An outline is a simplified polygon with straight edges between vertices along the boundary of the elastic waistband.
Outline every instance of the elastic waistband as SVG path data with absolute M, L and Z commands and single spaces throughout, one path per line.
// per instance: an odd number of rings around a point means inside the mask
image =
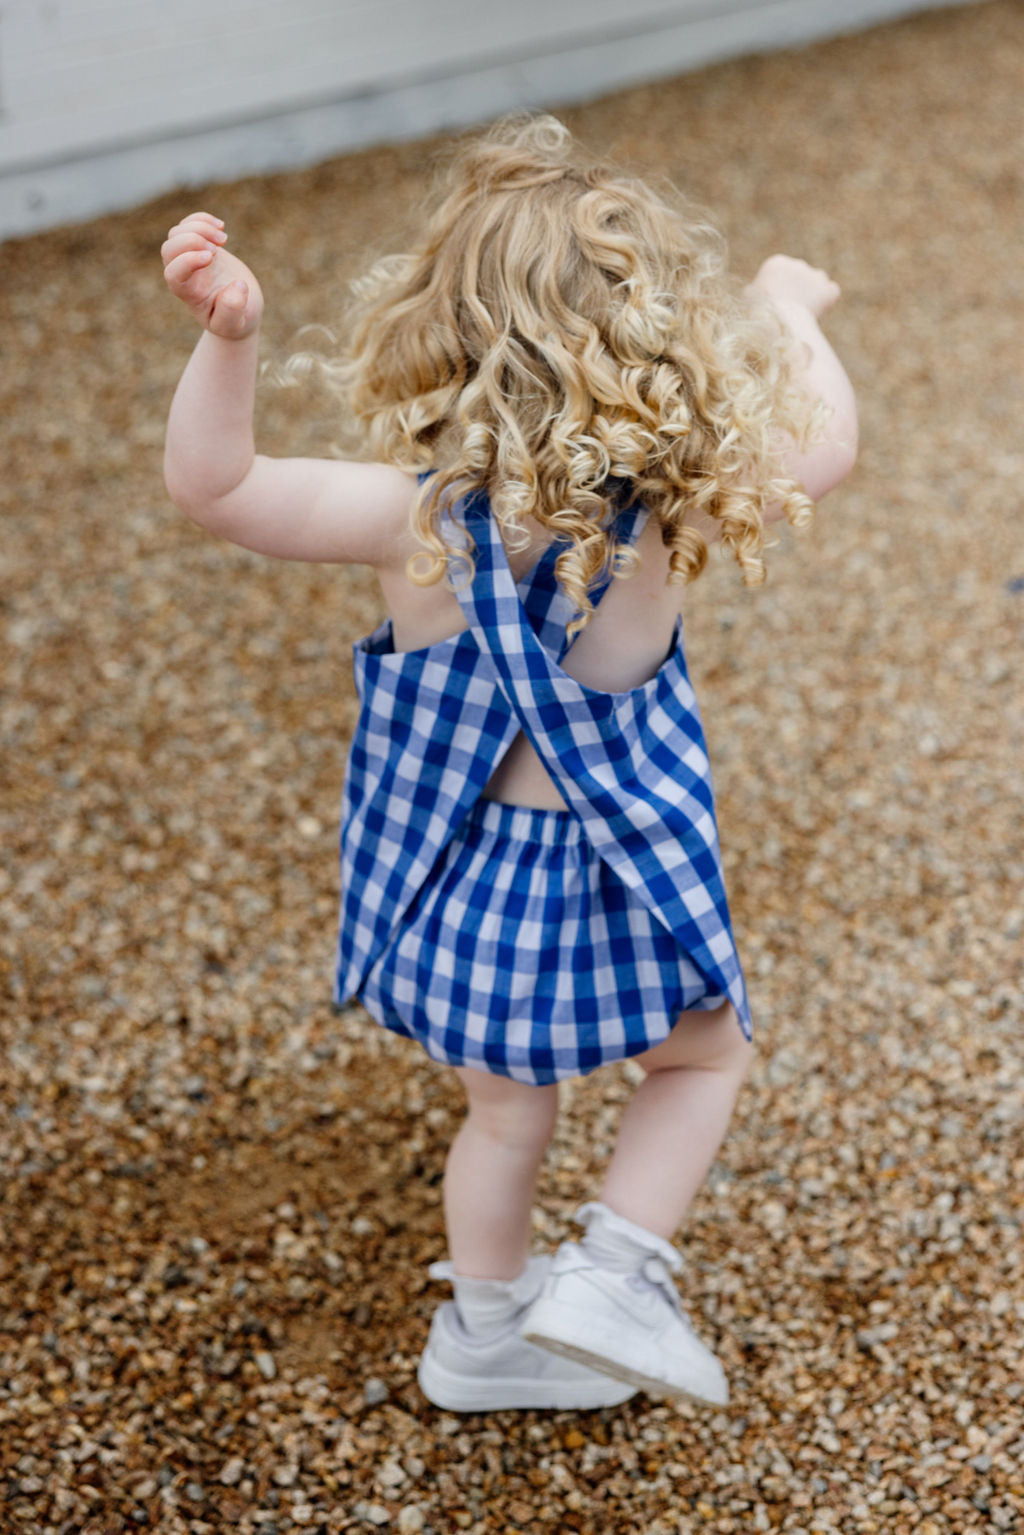
M 481 798 L 475 804 L 464 823 L 467 828 L 474 827 L 497 837 L 519 842 L 528 842 L 551 846 L 571 845 L 584 840 L 581 824 L 569 810 L 541 809 L 512 805 Z

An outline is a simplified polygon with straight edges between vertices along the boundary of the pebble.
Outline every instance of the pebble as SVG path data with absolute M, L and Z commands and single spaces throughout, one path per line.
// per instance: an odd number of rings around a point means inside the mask
M 355 1511 L 358 1517 L 375 1526 L 380 1527 L 390 1523 L 391 1516 L 386 1508 L 379 1504 L 358 1504 Z

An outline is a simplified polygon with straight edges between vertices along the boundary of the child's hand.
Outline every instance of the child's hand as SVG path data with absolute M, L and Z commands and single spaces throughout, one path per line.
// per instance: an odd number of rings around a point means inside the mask
M 165 278 L 170 291 L 185 304 L 199 322 L 213 334 L 228 339 L 241 339 L 257 330 L 263 311 L 262 293 L 251 271 L 238 259 L 222 248 L 227 237 L 221 220 L 202 211 L 192 214 L 171 229 L 161 249 Z
M 799 303 L 818 320 L 830 310 L 839 298 L 841 290 L 824 270 L 813 268 L 806 261 L 780 254 L 769 257 L 762 265 L 748 289 L 765 294 L 778 303 Z

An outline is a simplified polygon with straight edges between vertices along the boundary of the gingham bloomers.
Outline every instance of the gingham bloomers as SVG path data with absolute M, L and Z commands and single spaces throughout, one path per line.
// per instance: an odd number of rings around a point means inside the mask
M 748 1039 L 752 1025 L 724 890 L 708 758 L 677 622 L 672 650 L 653 679 L 625 693 L 603 693 L 583 686 L 561 670 L 574 610 L 555 579 L 556 542 L 516 587 L 487 497 L 482 492 L 459 503 L 442 530 L 449 546 L 473 549 L 473 581 L 453 577 L 468 628 L 436 644 L 413 652 L 395 652 L 389 621 L 354 646 L 355 679 L 362 706 L 346 773 L 341 834 L 342 898 L 335 1000 L 358 997 L 377 1022 L 420 1040 L 434 1059 L 496 1071 L 527 1082 L 551 1082 L 645 1050 L 665 1038 L 681 1009 L 711 1009 L 729 998 Z M 565 811 L 537 811 L 480 800 L 481 792 L 520 729 L 526 733 L 569 808 Z M 617 515 L 614 533 L 621 544 L 636 540 L 647 514 L 635 506 Z M 595 607 L 608 587 L 610 574 L 591 595 Z

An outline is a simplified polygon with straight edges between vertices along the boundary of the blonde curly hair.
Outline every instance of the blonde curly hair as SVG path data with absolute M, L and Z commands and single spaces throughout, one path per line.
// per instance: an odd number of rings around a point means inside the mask
M 580 155 L 562 124 L 547 116 L 507 121 L 456 150 L 444 194 L 413 253 L 384 259 L 358 285 L 348 355 L 325 369 L 367 431 L 372 455 L 413 472 L 434 471 L 424 482 L 412 522 L 424 549 L 409 564 L 410 579 L 427 586 L 444 577 L 452 553 L 441 536 L 441 510 L 469 492 L 486 490 L 508 549 L 528 545 L 527 516 L 566 545 L 556 564 L 557 578 L 578 611 L 577 629 L 591 616 L 590 589 L 603 572 L 628 573 L 631 552 L 613 547 L 614 512 L 638 500 L 647 506 L 670 553 L 670 581 L 689 583 L 706 565 L 707 541 L 686 519 L 693 510 L 714 518 L 748 585 L 763 581 L 764 509 L 779 502 L 791 524 L 806 522 L 812 505 L 797 483 L 780 472 L 780 448 L 786 440 L 806 441 L 815 413 L 796 385 L 791 349 L 769 306 L 755 307 L 726 276 L 724 245 L 716 230 L 677 197 Z

